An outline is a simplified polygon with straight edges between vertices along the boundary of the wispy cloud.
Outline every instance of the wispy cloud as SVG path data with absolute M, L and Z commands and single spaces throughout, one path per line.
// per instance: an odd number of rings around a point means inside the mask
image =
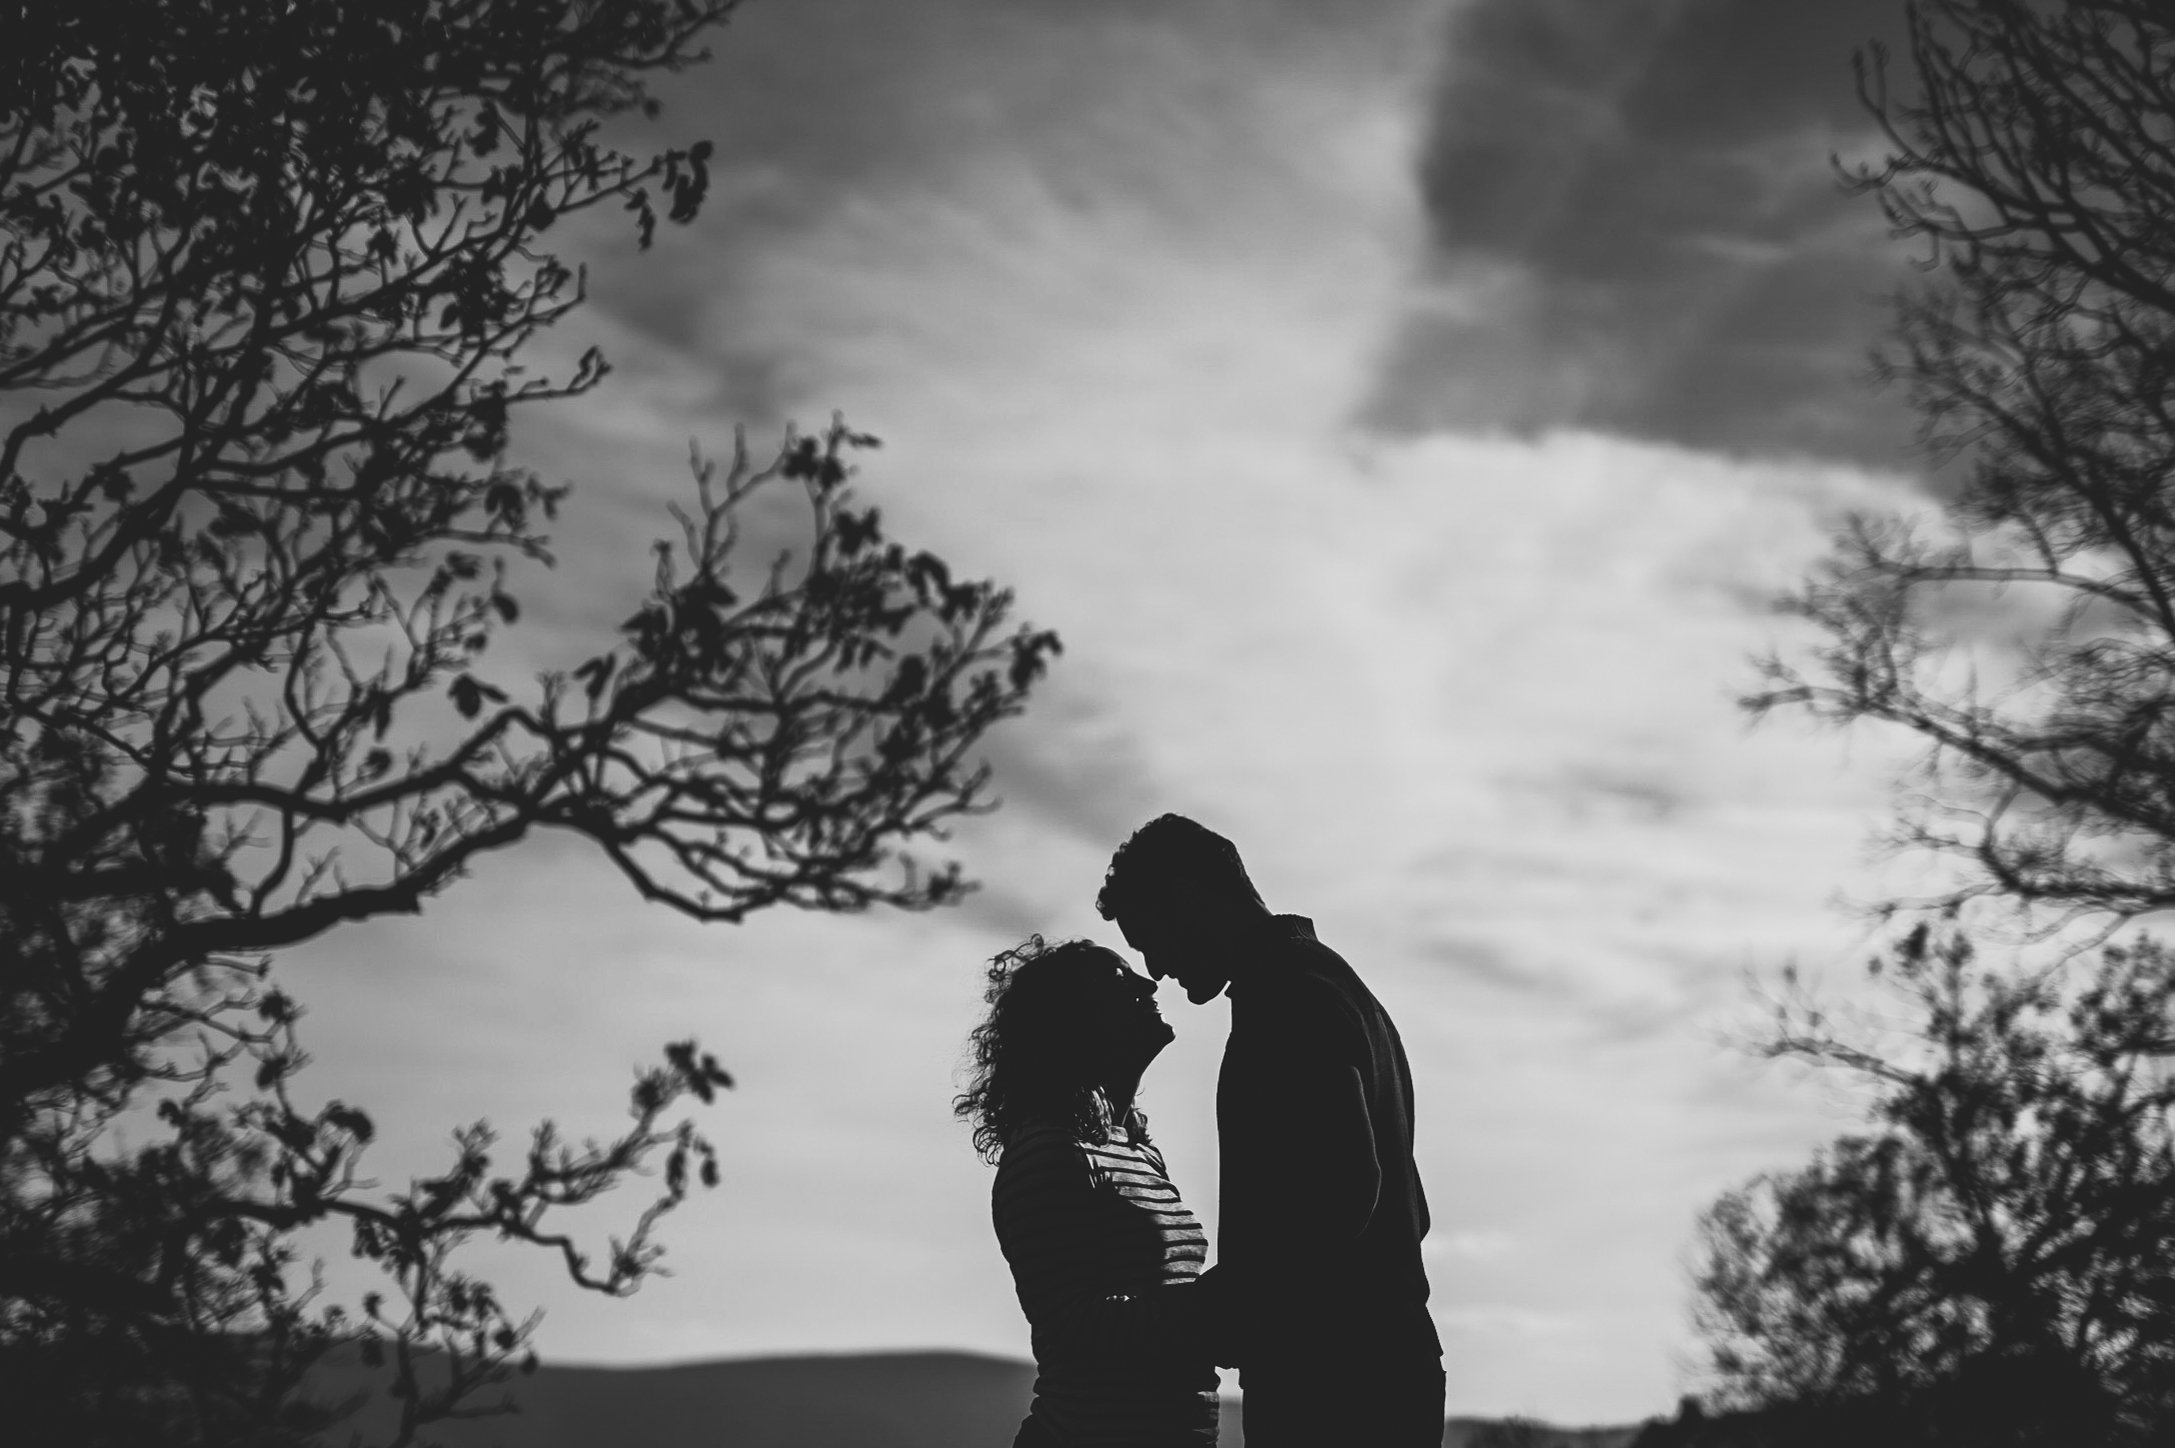
M 1372 409 L 1387 428 L 1582 425 L 1704 447 L 1893 463 L 1909 434 L 1896 407 L 1867 395 L 1865 361 L 1881 322 L 1877 305 L 1900 277 L 1876 207 L 1843 197 L 1830 158 L 1865 152 L 1873 128 L 1852 96 L 1848 66 L 1852 47 L 1893 34 L 1901 11 L 1883 0 L 1816 6 L 1773 5 L 1765 0 L 1481 0 L 1464 11 L 1434 103 L 1423 170 L 1432 246 Z
M 989 888 L 968 910 L 919 919 L 776 917 L 713 933 L 640 907 L 571 849 L 490 865 L 425 917 L 347 933 L 290 963 L 318 1014 L 319 1081 L 426 1135 L 456 1102 L 509 1119 L 586 1109 L 660 1039 L 700 1028 L 745 1083 L 719 1115 L 729 1182 L 675 1225 L 676 1278 L 629 1304 L 584 1305 L 518 1266 L 515 1286 L 554 1305 L 547 1348 L 611 1360 L 935 1342 L 1024 1353 L 1026 1336 L 986 1223 L 987 1178 L 947 1110 L 985 956 L 1026 930 L 1111 936 L 1090 908 L 1110 848 L 1147 814 L 1184 809 L 1234 835 L 1273 905 L 1311 913 L 1396 1012 L 1420 1076 L 1422 1155 L 1445 1249 L 1435 1275 L 1458 1409 L 1623 1419 L 1666 1406 L 1682 1324 L 1678 1256 L 1695 1207 L 1735 1175 L 1787 1159 L 1828 1124 L 1716 1044 L 1748 964 L 1839 952 L 1850 936 L 1826 902 L 1852 871 L 1885 761 L 1783 727 L 1748 735 L 1729 702 L 1773 624 L 1762 601 L 1813 556 L 1835 509 L 1904 494 L 1906 478 L 1771 453 L 1765 461 L 1556 425 L 1592 415 L 1484 416 L 1474 431 L 1381 422 L 1384 367 L 1409 381 L 1411 306 L 1444 250 L 1429 191 L 1442 96 L 1461 64 L 1453 7 L 1410 0 L 1352 5 L 1097 5 L 813 1 L 756 8 L 675 99 L 721 136 L 718 214 L 636 262 L 598 245 L 592 322 L 625 363 L 614 388 L 529 439 L 585 485 L 541 639 L 574 639 L 624 613 L 619 573 L 659 521 L 687 437 L 844 409 L 887 439 L 865 483 L 898 532 L 1017 587 L 1022 613 L 1064 632 L 1068 651 L 1041 707 L 992 748 L 1004 811 L 960 828 L 954 845 Z M 1150 1078 L 1148 1103 L 1186 1194 L 1213 1218 L 1216 1008 L 1174 1014 L 1183 1036 Z M 1433 377 L 1448 392 L 1495 367 L 1520 387 L 1561 350 L 1538 312 L 1488 312 L 1510 348 Z M 1494 248 L 1506 287 L 1537 287 L 1559 233 Z

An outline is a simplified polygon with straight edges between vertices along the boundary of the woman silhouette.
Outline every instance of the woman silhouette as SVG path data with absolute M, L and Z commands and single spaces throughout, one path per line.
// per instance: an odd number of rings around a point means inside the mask
M 1046 946 L 1038 935 L 993 959 L 989 972 L 988 1015 L 972 1034 L 973 1078 L 954 1109 L 973 1124 L 976 1149 L 999 1166 L 992 1194 L 995 1229 L 1029 1323 L 1038 1372 L 1033 1403 L 1013 1448 L 1197 1448 L 1217 1442 L 1217 1375 L 1203 1343 L 1194 1283 L 1205 1261 L 1206 1236 L 1173 1187 L 1134 1101 L 1142 1071 L 1174 1036 L 1155 1005 L 1155 986 L 1111 951 L 1084 940 Z

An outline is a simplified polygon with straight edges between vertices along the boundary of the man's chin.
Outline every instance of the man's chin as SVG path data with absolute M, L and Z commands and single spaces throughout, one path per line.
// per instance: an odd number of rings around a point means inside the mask
M 1197 1005 L 1206 1003 L 1220 995 L 1229 983 L 1225 980 L 1217 979 L 1210 981 L 1191 981 L 1182 983 L 1189 1000 Z

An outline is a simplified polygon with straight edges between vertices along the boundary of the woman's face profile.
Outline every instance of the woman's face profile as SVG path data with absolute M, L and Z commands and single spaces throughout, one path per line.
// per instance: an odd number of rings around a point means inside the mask
M 1159 1011 L 1154 981 L 1130 968 L 1116 953 L 1098 949 L 1083 971 L 1086 998 L 1080 1024 L 1090 1035 L 1091 1053 L 1117 1070 L 1146 1066 L 1176 1035 Z

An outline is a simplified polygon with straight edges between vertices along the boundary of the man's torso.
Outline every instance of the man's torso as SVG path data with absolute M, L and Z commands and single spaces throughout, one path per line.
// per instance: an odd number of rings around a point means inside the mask
M 1251 1320 L 1249 1360 L 1278 1356 L 1435 1357 L 1441 1350 L 1426 1308 L 1428 1287 L 1419 1249 L 1429 1225 L 1427 1202 L 1413 1159 L 1412 1083 L 1402 1044 L 1385 1010 L 1340 956 L 1314 939 L 1310 924 L 1296 917 L 1277 917 L 1290 933 L 1232 992 L 1232 1027 L 1218 1089 L 1222 1205 L 1218 1252 Z M 1294 1082 L 1324 1081 L 1348 1070 L 1357 1072 L 1381 1182 L 1371 1212 L 1355 1237 L 1326 1242 L 1287 1210 L 1298 1175 L 1318 1168 L 1323 1145 L 1293 1134 L 1283 1105 Z

